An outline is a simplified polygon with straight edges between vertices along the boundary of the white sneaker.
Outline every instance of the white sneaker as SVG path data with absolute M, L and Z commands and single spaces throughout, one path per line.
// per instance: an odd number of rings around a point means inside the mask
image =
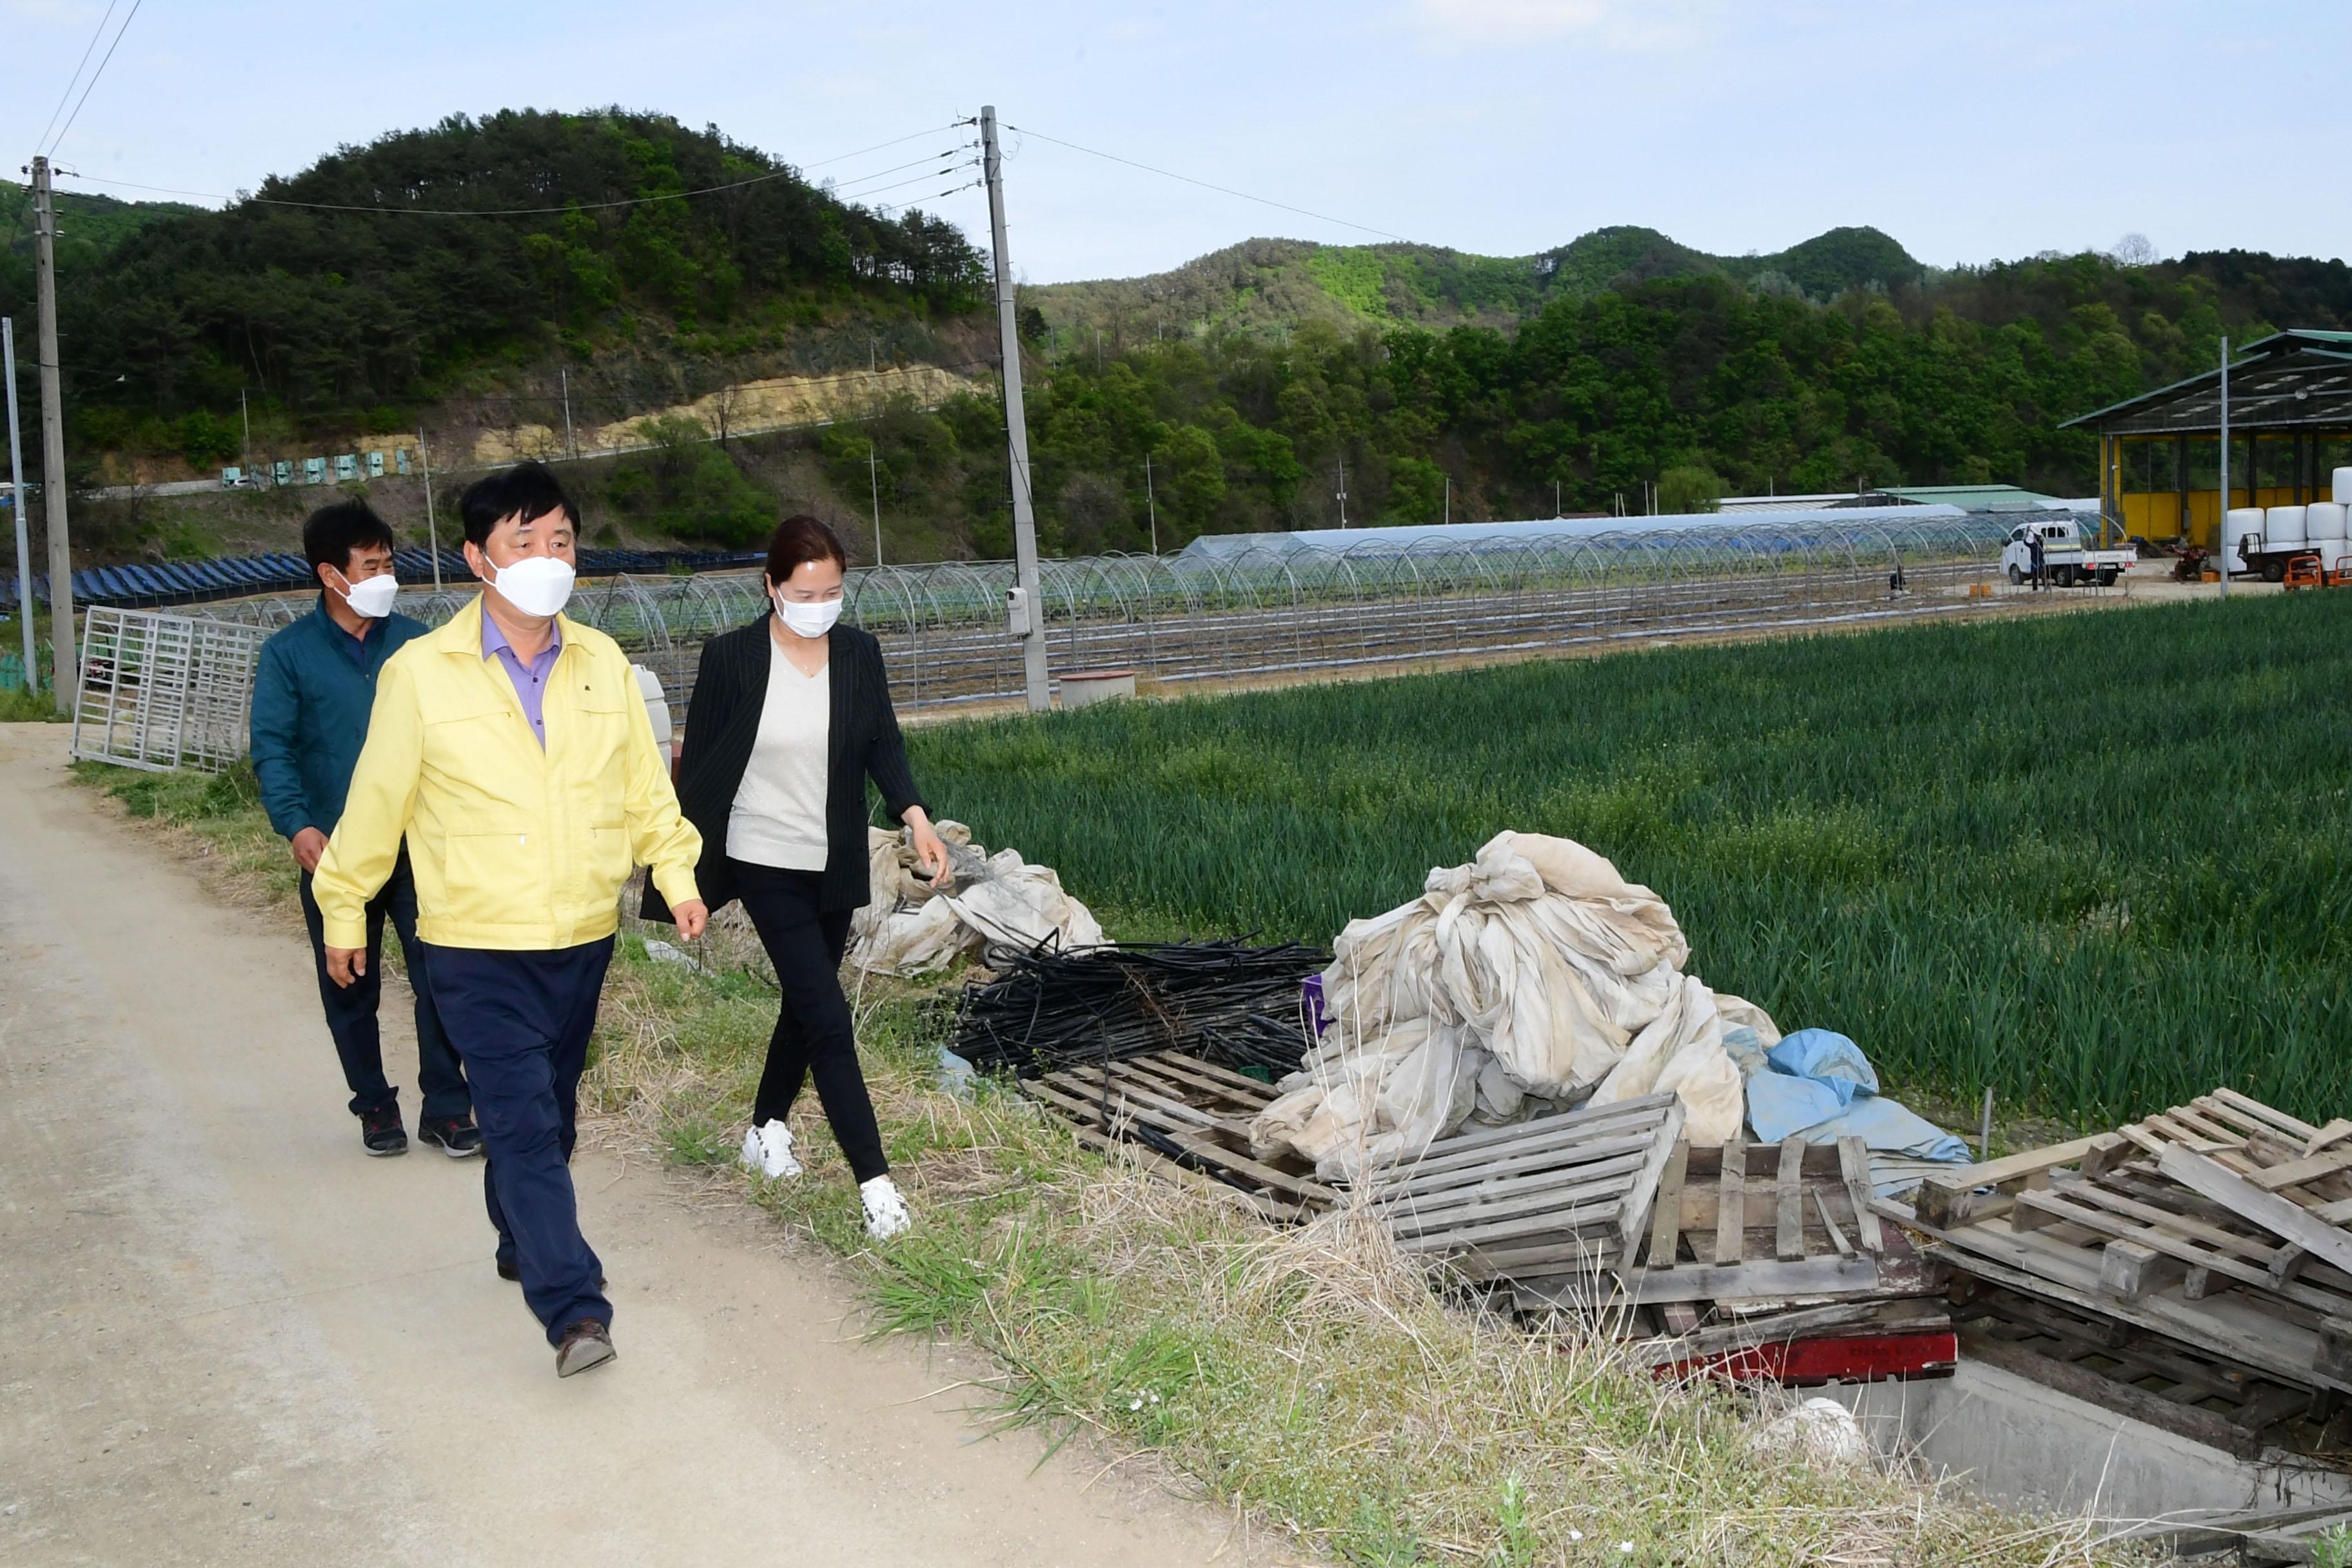
M 798 1177 L 804 1170 L 792 1152 L 793 1137 L 785 1124 L 777 1119 L 748 1130 L 740 1156 L 740 1162 L 747 1169 L 771 1179 Z
M 911 1228 L 911 1216 L 901 1195 L 889 1176 L 885 1174 L 861 1184 L 859 1191 L 863 1205 L 867 1233 L 872 1239 L 884 1242 Z

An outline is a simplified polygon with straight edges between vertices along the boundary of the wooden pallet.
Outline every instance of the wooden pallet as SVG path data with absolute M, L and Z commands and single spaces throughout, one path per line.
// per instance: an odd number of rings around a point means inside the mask
M 2314 1458 L 2340 1456 L 2352 1431 L 2352 1403 L 2275 1378 L 2199 1345 L 1961 1276 L 1953 1282 L 1951 1313 L 1961 1326 L 1963 1350 L 1976 1359 L 2141 1422 L 2247 1459 L 2273 1447 Z
M 1251 1153 L 1248 1126 L 1276 1093 L 1265 1083 L 1181 1052 L 1171 1051 L 1070 1068 L 1021 1082 L 1022 1091 L 1074 1128 L 1082 1142 L 1105 1151 L 1113 1147 L 1180 1183 L 1209 1181 L 1238 1194 L 1265 1217 L 1287 1224 L 1308 1216 L 1339 1202 L 1339 1194 L 1301 1170 L 1258 1159 Z
M 1937 1237 L 1958 1267 L 2000 1284 L 2191 1344 L 2305 1390 L 2352 1390 L 2352 1237 L 2340 1222 L 2352 1215 L 2352 1121 L 2315 1127 L 2226 1089 L 2106 1134 L 1997 1161 L 1924 1184 L 1916 1208 L 1885 1207 Z
M 1556 1306 L 1659 1309 L 1670 1331 L 1687 1331 L 1712 1304 L 1743 1312 L 1793 1300 L 1814 1301 L 1886 1300 L 1928 1294 L 1936 1288 L 1930 1272 L 1908 1239 L 1881 1224 L 1873 1204 L 1869 1154 L 1859 1140 L 1816 1145 L 1793 1138 L 1777 1145 L 1680 1146 L 1665 1165 L 1637 1266 L 1601 1276 L 1591 1270 L 1515 1281 L 1515 1300 L 1524 1310 Z
M 1361 1184 L 1368 1201 L 1407 1252 L 1444 1256 L 1467 1278 L 1485 1280 L 1564 1271 L 1590 1271 L 1624 1263 L 1642 1244 L 1662 1177 L 1678 1149 L 1685 1111 L 1675 1095 L 1662 1094 L 1496 1128 L 1480 1128 L 1437 1141 L 1422 1158 L 1371 1175 Z
M 1941 1228 L 2007 1212 L 2018 1192 L 2046 1187 L 2051 1172 L 2073 1166 L 2094 1177 L 2142 1157 L 2158 1163 L 2174 1150 L 2207 1157 L 2234 1174 L 2248 1175 L 2260 1170 L 2263 1190 L 2279 1193 L 2332 1224 L 2352 1219 L 2352 1121 L 2339 1119 L 2318 1128 L 2226 1088 L 2106 1133 L 1927 1177 L 1916 1203 L 1919 1217 Z

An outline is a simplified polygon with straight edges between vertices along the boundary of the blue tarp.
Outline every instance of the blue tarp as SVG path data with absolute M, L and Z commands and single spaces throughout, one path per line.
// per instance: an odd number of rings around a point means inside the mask
M 1751 1029 L 1727 1030 L 1726 1044 L 1746 1077 L 1748 1123 L 1760 1142 L 1776 1142 L 1799 1135 L 1812 1142 L 1829 1142 L 1844 1136 L 1860 1136 L 1869 1148 L 1932 1161 L 1963 1163 L 1969 1158 L 1965 1143 L 1879 1093 L 1875 1071 L 1854 1040 L 1831 1030 L 1811 1028 L 1797 1031 L 1765 1051 Z

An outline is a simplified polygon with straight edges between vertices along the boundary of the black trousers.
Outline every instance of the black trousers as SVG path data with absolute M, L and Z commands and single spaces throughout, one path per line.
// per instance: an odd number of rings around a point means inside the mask
M 430 988 L 428 965 L 416 936 L 417 897 L 404 849 L 385 884 L 365 907 L 367 970 L 347 987 L 336 985 L 326 971 L 322 914 L 313 897 L 311 874 L 303 872 L 299 887 L 300 902 L 311 943 L 324 1012 L 352 1095 L 348 1108 L 357 1116 L 397 1102 L 397 1088 L 388 1084 L 383 1068 L 378 1019 L 384 929 L 388 920 L 399 938 L 414 994 L 423 1117 L 466 1117 L 472 1108 L 468 1089 L 457 1057 L 445 1031 Z
M 887 1173 L 888 1165 L 856 1053 L 851 1012 L 837 978 L 852 920 L 852 910 L 820 911 L 821 874 L 759 866 L 730 858 L 729 864 L 740 896 L 777 974 L 782 999 L 751 1115 L 754 1127 L 784 1117 L 810 1076 L 836 1140 L 860 1184 Z

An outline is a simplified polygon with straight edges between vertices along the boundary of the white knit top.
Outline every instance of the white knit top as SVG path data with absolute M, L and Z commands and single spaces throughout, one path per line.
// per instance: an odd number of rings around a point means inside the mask
M 769 680 L 754 746 L 730 810 L 725 852 L 732 858 L 777 868 L 822 872 L 828 860 L 825 811 L 830 721 L 830 670 L 805 677 L 786 657 L 772 635 Z

